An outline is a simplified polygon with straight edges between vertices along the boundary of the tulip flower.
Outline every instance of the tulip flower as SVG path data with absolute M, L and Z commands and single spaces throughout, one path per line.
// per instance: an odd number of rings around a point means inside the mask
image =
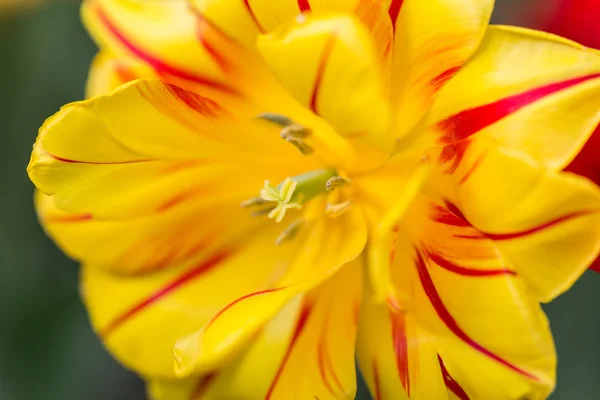
M 563 170 L 577 155 L 600 120 L 600 53 L 559 37 L 521 28 L 487 25 L 494 5 L 492 0 L 211 0 L 143 2 L 128 0 L 86 0 L 82 19 L 101 49 L 91 69 L 87 100 L 67 105 L 42 125 L 27 172 L 39 191 L 35 201 L 41 223 L 66 254 L 82 263 L 81 291 L 95 330 L 116 358 L 147 380 L 152 399 L 353 399 L 356 390 L 355 359 L 375 399 L 545 399 L 555 385 L 556 354 L 548 322 L 540 306 L 566 291 L 596 258 L 600 249 L 600 190 L 594 182 Z

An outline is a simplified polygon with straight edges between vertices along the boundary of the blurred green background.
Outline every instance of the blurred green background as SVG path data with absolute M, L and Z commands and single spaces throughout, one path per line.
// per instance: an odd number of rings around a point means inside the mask
M 45 119 L 66 103 L 82 99 L 88 66 L 96 50 L 80 23 L 77 1 L 57 1 L 30 8 L 0 12 L 0 183 L 2 190 L 0 197 L 0 400 L 68 400 L 145 399 L 144 387 L 138 379 L 115 362 L 103 348 L 92 332 L 84 309 L 78 296 L 77 265 L 66 259 L 44 235 L 36 220 L 32 205 L 33 188 L 26 176 L 25 169 L 38 128 Z M 552 400 L 600 400 L 600 345 L 598 341 L 600 326 L 600 314 L 594 306 L 600 302 L 600 276 L 588 272 L 571 291 L 547 307 L 559 353 L 558 386 Z M 527 24 L 531 15 L 544 15 L 552 12 L 552 0 L 499 0 L 494 20 L 499 23 Z M 369 399 L 363 387 L 359 391 L 359 399 Z

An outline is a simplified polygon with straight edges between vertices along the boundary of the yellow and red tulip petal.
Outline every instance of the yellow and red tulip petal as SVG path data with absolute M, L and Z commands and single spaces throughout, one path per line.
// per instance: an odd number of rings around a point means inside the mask
M 412 314 L 397 312 L 389 308 L 387 304 L 372 303 L 369 296 L 364 296 L 360 316 L 357 343 L 357 356 L 361 372 L 369 388 L 374 400 L 394 399 L 407 400 L 411 398 L 421 400 L 448 400 L 447 390 L 439 367 L 436 336 L 423 328 Z
M 211 371 L 218 367 L 225 361 L 229 360 L 247 344 L 261 327 L 271 318 L 294 296 L 309 290 L 317 285 L 347 263 L 355 259 L 361 253 L 367 238 L 367 231 L 364 218 L 360 210 L 353 208 L 339 217 L 317 216 L 315 220 L 307 222 L 301 232 L 301 237 L 294 238 L 293 243 L 303 243 L 294 256 L 293 264 L 283 278 L 269 289 L 245 295 L 222 309 L 216 316 L 197 332 L 179 341 L 175 348 L 178 373 L 183 376 Z
M 600 191 L 595 184 L 574 174 L 551 171 L 539 165 L 535 159 L 526 154 L 498 147 L 491 151 L 483 139 L 478 139 L 466 148 L 454 175 L 457 206 L 468 221 L 481 232 L 476 237 L 493 239 L 502 255 L 526 281 L 529 288 L 539 301 L 547 302 L 567 290 L 595 259 L 600 251 Z
M 397 357 L 399 379 L 410 396 L 420 400 L 419 391 L 428 392 L 425 384 L 433 379 L 420 370 L 428 362 L 444 379 L 448 390 L 460 398 L 519 399 L 526 395 L 536 398 L 543 398 L 553 389 L 555 358 L 552 340 L 546 319 L 536 299 L 531 296 L 526 281 L 513 266 L 509 257 L 503 257 L 494 240 L 484 237 L 471 238 L 479 232 L 468 223 L 452 203 L 437 202 L 420 195 L 406 214 L 400 225 L 390 232 L 389 269 L 396 291 L 389 295 L 391 334 L 398 341 L 386 340 L 396 345 L 391 350 Z M 408 338 L 416 332 L 419 339 L 415 343 L 427 343 L 430 347 L 417 357 Z M 404 335 L 397 332 L 404 328 Z M 383 317 L 386 311 L 379 310 Z
M 369 28 L 382 55 L 391 48 L 392 33 L 391 26 L 391 21 L 387 12 L 387 5 L 389 1 L 383 0 L 252 0 L 190 0 L 192 7 L 200 14 L 212 21 L 230 36 L 250 48 L 254 47 L 258 36 L 262 33 L 269 33 L 293 21 L 293 19 L 302 14 L 340 13 L 357 16 Z
M 303 242 L 292 242 L 284 246 L 275 246 L 274 242 L 281 228 L 273 223 L 267 229 L 248 237 L 243 241 L 217 251 L 201 249 L 189 260 L 175 264 L 165 270 L 133 276 L 118 276 L 91 265 L 82 267 L 81 292 L 95 330 L 108 348 L 123 364 L 144 376 L 167 379 L 175 379 L 172 350 L 173 346 L 178 339 L 194 332 L 212 318 L 226 305 L 247 294 L 273 287 L 292 266 Z
M 299 102 L 327 120 L 342 137 L 363 140 L 384 150 L 389 150 L 395 138 L 389 134 L 391 119 L 391 107 L 387 100 L 381 65 L 375 50 L 370 33 L 357 18 L 336 14 L 326 14 L 322 16 L 304 16 L 268 35 L 259 36 L 258 48 L 266 62 L 285 87 Z
M 484 136 L 495 139 L 503 146 L 526 152 L 548 168 L 563 169 L 575 156 L 600 121 L 600 109 L 596 106 L 600 99 L 600 53 L 585 48 L 573 42 L 551 35 L 519 28 L 503 27 L 490 27 L 476 55 L 441 91 L 432 109 L 426 124 L 435 130 L 438 144 L 448 145 L 447 152 L 454 145 Z
M 476 50 L 485 32 L 492 11 L 494 0 L 391 0 L 389 13 L 393 23 L 395 34 L 393 50 L 392 79 L 392 96 L 397 112 L 397 130 L 396 135 L 401 137 L 414 127 L 430 106 L 437 93 L 471 56 Z
M 29 169 L 30 176 L 39 189 L 53 198 L 39 204 L 40 217 L 49 231 L 71 256 L 85 263 L 119 272 L 137 272 L 160 268 L 192 256 L 199 247 L 221 245 L 229 238 L 248 231 L 257 221 L 238 205 L 245 199 L 256 196 L 265 179 L 279 181 L 309 169 L 313 162 L 279 138 L 278 128 L 271 123 L 257 119 L 258 110 L 248 115 L 233 102 L 230 109 L 222 103 L 159 81 L 137 81 L 123 86 L 113 94 L 66 106 L 43 125 L 36 143 Z
M 385 301 L 389 294 L 394 292 L 389 269 L 389 258 L 392 243 L 389 239 L 389 231 L 395 228 L 402 219 L 404 213 L 408 211 L 415 198 L 422 189 L 427 181 L 431 167 L 421 156 L 412 154 L 400 154 L 391 158 L 382 166 L 373 171 L 353 179 L 353 184 L 356 188 L 356 200 L 361 204 L 369 223 L 370 233 L 369 239 L 370 243 L 367 255 L 369 263 L 368 274 L 372 289 L 371 293 L 376 301 Z
M 214 382 L 205 393 L 206 398 L 249 399 L 264 398 L 269 400 L 288 399 L 292 393 L 299 398 L 339 399 L 354 398 L 356 387 L 354 357 L 356 328 L 361 294 L 361 262 L 354 262 L 345 266 L 337 273 L 317 288 L 303 295 L 296 296 L 269 322 L 260 331 L 238 360 L 216 373 Z
M 107 51 L 100 51 L 94 59 L 90 68 L 86 89 L 86 98 L 89 98 L 110 93 L 119 86 L 133 80 L 143 78 L 151 78 L 155 76 L 153 70 L 145 64 L 134 59 L 135 58 L 120 59 L 113 55 Z
M 108 50 L 120 59 L 132 59 L 143 64 L 152 69 L 155 77 L 190 89 L 205 88 L 215 88 L 237 92 L 244 91 L 243 82 L 250 83 L 246 78 L 257 70 L 257 60 L 247 51 L 207 20 L 196 15 L 185 0 L 177 1 L 142 2 L 134 0 L 86 0 L 82 7 L 82 17 L 87 28 L 103 50 Z

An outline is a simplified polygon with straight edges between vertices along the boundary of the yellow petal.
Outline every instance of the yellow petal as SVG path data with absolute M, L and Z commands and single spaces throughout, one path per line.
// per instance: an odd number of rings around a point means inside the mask
M 366 381 L 374 399 L 423 400 L 446 400 L 448 396 L 438 361 L 436 336 L 423 328 L 412 314 L 395 312 L 386 305 L 372 303 L 368 295 L 363 297 L 363 304 L 361 308 L 357 341 L 357 355 L 361 372 Z
M 238 360 L 218 373 L 213 386 L 205 395 L 230 399 L 250 399 L 263 398 L 271 400 L 287 400 L 292 392 L 299 398 L 339 399 L 354 398 L 356 387 L 354 356 L 357 316 L 361 293 L 361 262 L 350 263 L 317 288 L 303 295 L 297 296 L 282 309 L 271 321 L 267 323 Z
M 448 390 L 461 398 L 457 393 L 465 393 L 468 398 L 497 399 L 519 399 L 526 395 L 532 398 L 546 398 L 554 386 L 556 358 L 548 324 L 537 300 L 531 294 L 526 281 L 511 262 L 510 256 L 504 257 L 493 239 L 484 237 L 471 238 L 479 232 L 469 224 L 453 204 L 436 202 L 422 195 L 406 214 L 394 238 L 389 268 L 398 296 L 387 299 L 398 319 L 404 317 L 405 321 L 392 321 L 392 329 L 397 329 L 398 322 L 410 330 L 412 318 L 423 331 L 417 335 L 431 346 L 439 358 L 437 367 L 445 382 Z M 409 371 L 400 375 L 400 379 L 410 383 L 410 390 L 427 390 L 410 380 L 411 362 L 418 366 L 422 359 L 410 360 L 410 350 L 400 350 L 403 355 L 408 352 L 408 361 L 404 361 L 400 372 Z
M 86 88 L 86 97 L 89 98 L 110 93 L 120 85 L 133 80 L 141 78 L 152 78 L 153 74 L 152 70 L 144 64 L 133 59 L 120 59 L 106 51 L 100 51 L 94 59 L 90 68 L 88 80 Z
M 166 379 L 174 379 L 172 347 L 179 338 L 192 333 L 207 322 L 221 309 L 231 302 L 245 294 L 271 287 L 288 270 L 301 243 L 290 242 L 285 246 L 275 246 L 274 241 L 280 231 L 273 223 L 268 230 L 247 238 L 245 242 L 217 252 L 199 251 L 192 259 L 172 266 L 165 270 L 131 277 L 114 275 L 91 265 L 82 267 L 81 292 L 95 330 L 104 341 L 107 347 L 118 360 L 141 375 Z
M 577 44 L 551 35 L 519 28 L 499 27 L 490 27 L 476 55 L 445 87 L 439 94 L 426 124 L 436 132 L 438 143 L 451 144 L 466 140 L 476 140 L 480 137 L 492 138 L 505 147 L 524 151 L 549 168 L 561 169 L 573 159 L 600 120 L 600 111 L 596 105 L 600 100 L 600 54 Z
M 142 62 L 155 71 L 156 76 L 180 84 L 187 82 L 191 85 L 225 85 L 224 71 L 219 67 L 222 60 L 220 51 L 216 52 L 212 45 L 200 39 L 198 35 L 199 29 L 196 18 L 184 1 L 154 2 L 141 2 L 133 0 L 86 0 L 82 7 L 82 16 L 86 26 L 101 48 L 109 51 L 121 59 L 134 59 L 138 62 Z
M 335 12 L 355 15 L 368 27 L 375 39 L 376 44 L 382 55 L 387 51 L 388 57 L 392 39 L 391 22 L 387 10 L 387 1 L 375 0 L 225 0 L 190 0 L 193 8 L 199 13 L 212 21 L 231 37 L 251 48 L 255 46 L 257 36 L 262 33 L 269 33 L 291 22 L 294 18 L 303 13 L 307 14 L 312 13 L 318 14 Z
M 299 102 L 324 118 L 344 137 L 363 140 L 382 149 L 389 149 L 395 139 L 389 135 L 391 116 L 391 109 L 386 97 L 382 68 L 368 31 L 359 21 L 348 16 L 308 16 L 299 17 L 294 24 L 289 24 L 269 35 L 259 37 L 258 47 L 265 60 L 282 83 Z
M 29 170 L 30 176 L 38 188 L 53 197 L 39 204 L 40 216 L 50 232 L 72 257 L 89 264 L 122 272 L 135 272 L 168 266 L 172 262 L 189 257 L 200 247 L 226 241 L 219 233 L 239 234 L 254 225 L 250 213 L 238 206 L 243 200 L 255 196 L 266 177 L 278 181 L 311 168 L 313 163 L 279 138 L 277 128 L 256 118 L 254 113 L 247 115 L 234 104 L 229 109 L 212 99 L 157 81 L 138 81 L 124 86 L 110 96 L 100 97 L 66 106 L 43 126 L 35 146 Z
M 302 244 L 293 261 L 293 265 L 282 279 L 269 289 L 248 294 L 231 303 L 196 333 L 180 341 L 175 348 L 178 373 L 182 375 L 210 371 L 216 368 L 236 354 L 268 320 L 280 310 L 295 295 L 306 291 L 317 285 L 345 264 L 354 259 L 361 253 L 366 241 L 366 226 L 361 212 L 357 209 L 353 209 L 337 218 L 322 217 L 309 223 L 292 242 Z
M 392 94 L 397 111 L 398 136 L 402 136 L 411 129 L 429 108 L 437 92 L 456 72 L 476 50 L 486 29 L 493 7 L 493 0 L 392 0 L 390 8 L 390 15 L 394 21 L 395 33 L 395 41 L 393 51 L 392 77 L 393 81 Z
M 398 225 L 421 189 L 426 180 L 431 167 L 421 156 L 402 154 L 392 158 L 381 167 L 364 175 L 353 179 L 353 185 L 357 188 L 356 197 L 357 203 L 361 204 L 368 218 L 370 230 L 370 247 L 367 255 L 369 262 L 369 277 L 373 286 L 372 293 L 377 301 L 384 301 L 393 291 L 390 281 L 389 270 L 389 257 L 393 241 L 390 237 L 390 231 L 397 231 Z
M 455 181 L 458 203 L 467 220 L 483 233 L 479 235 L 493 239 L 502 255 L 511 263 L 540 301 L 549 301 L 569 288 L 593 261 L 600 250 L 600 191 L 597 186 L 585 179 L 571 174 L 549 171 L 525 154 L 503 149 L 490 150 L 483 140 L 477 140 L 466 150 L 456 173 L 452 175 Z
M 202 388 L 203 383 L 206 379 L 194 377 L 192 378 L 171 380 L 152 378 L 147 381 L 146 387 L 148 394 L 149 400 L 196 400 L 197 396 L 198 388 Z

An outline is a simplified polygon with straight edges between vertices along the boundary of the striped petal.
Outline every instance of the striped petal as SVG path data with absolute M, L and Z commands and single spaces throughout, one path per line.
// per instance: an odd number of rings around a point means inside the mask
M 354 209 L 334 219 L 326 216 L 320 217 L 309 225 L 302 233 L 302 237 L 295 238 L 293 242 L 302 244 L 289 271 L 278 283 L 269 289 L 245 295 L 225 307 L 199 331 L 179 341 L 175 349 L 178 371 L 181 376 L 208 372 L 217 368 L 243 349 L 260 328 L 270 319 L 291 299 L 298 294 L 310 290 L 336 271 L 343 265 L 354 259 L 361 253 L 366 241 L 366 225 L 360 210 Z
M 173 264 L 170 269 L 131 277 L 115 275 L 91 265 L 84 266 L 81 275 L 81 292 L 95 330 L 113 355 L 125 365 L 143 376 L 165 379 L 174 379 L 172 347 L 179 338 L 192 333 L 208 321 L 225 305 L 245 294 L 271 287 L 290 268 L 300 244 L 291 243 L 287 246 L 275 246 L 274 242 L 279 232 L 274 223 L 269 229 L 258 232 L 245 241 L 216 252 L 200 250 L 188 261 Z M 247 273 L 250 266 L 253 273 Z
M 463 143 L 482 137 L 493 138 L 500 146 L 526 152 L 544 166 L 554 169 L 562 169 L 575 157 L 600 120 L 600 111 L 596 105 L 600 99 L 600 54 L 569 41 L 550 35 L 519 28 L 491 27 L 476 55 L 441 91 L 426 123 L 436 134 L 437 144 L 447 145 L 446 154 L 456 152 Z
M 359 21 L 348 16 L 331 16 L 321 17 L 317 14 L 313 16 L 304 16 L 271 34 L 260 36 L 258 43 L 258 47 L 266 62 L 285 87 L 298 101 L 329 122 L 343 137 L 363 140 L 382 149 L 389 149 L 395 139 L 389 134 L 391 119 L 391 107 L 387 100 L 381 65 L 374 47 L 370 33 Z
M 481 233 L 471 235 L 474 239 L 491 238 L 504 258 L 510 262 L 527 283 L 529 288 L 540 301 L 549 301 L 569 288 L 597 256 L 600 249 L 600 191 L 596 185 L 585 179 L 572 174 L 550 171 L 526 154 L 504 149 L 490 150 L 491 145 L 486 145 L 483 139 L 478 139 L 466 147 L 456 170 L 451 176 L 456 194 L 456 203 L 468 222 L 476 227 Z
M 121 60 L 132 60 L 135 64 L 140 63 L 150 69 L 153 76 L 189 89 L 208 88 L 225 89 L 240 94 L 255 82 L 247 78 L 252 75 L 264 76 L 262 65 L 260 61 L 209 21 L 194 14 L 186 1 L 162 1 L 142 2 L 135 0 L 86 0 L 82 7 L 82 17 L 87 28 L 102 50 L 108 51 Z
M 212 21 L 229 35 L 250 48 L 254 47 L 258 34 L 272 32 L 283 25 L 290 23 L 294 18 L 303 13 L 307 14 L 311 13 L 320 14 L 334 12 L 355 15 L 367 26 L 373 35 L 382 56 L 390 50 L 392 37 L 391 24 L 387 11 L 389 0 L 241 0 L 189 0 L 196 11 Z
M 368 296 L 364 296 L 360 317 L 357 341 L 357 355 L 362 375 L 366 381 L 374 400 L 396 399 L 401 400 L 415 399 L 422 400 L 447 400 L 448 396 L 437 358 L 437 338 L 422 327 L 413 315 L 394 311 L 385 304 L 376 304 L 371 302 Z
M 279 181 L 316 165 L 279 137 L 278 127 L 257 119 L 258 110 L 249 112 L 246 105 L 226 101 L 226 97 L 215 100 L 157 81 L 139 81 L 122 87 L 113 94 L 66 106 L 43 126 L 35 146 L 29 170 L 30 176 L 38 188 L 51 198 L 40 197 L 39 208 L 40 218 L 50 232 L 72 257 L 85 263 L 119 272 L 138 272 L 161 268 L 190 257 L 201 246 L 222 246 L 230 239 L 248 232 L 257 223 L 239 205 L 242 200 L 256 196 L 265 178 Z
M 397 111 L 397 136 L 401 137 L 414 127 L 430 106 L 437 93 L 444 85 L 460 68 L 476 50 L 486 29 L 493 7 L 493 0 L 391 0 L 389 12 L 394 27 L 395 35 L 393 50 L 392 80 L 392 95 Z
M 477 230 L 468 224 L 452 203 L 437 203 L 421 195 L 406 213 L 399 226 L 392 229 L 388 238 L 390 274 L 395 290 L 388 298 L 389 310 L 380 304 L 374 312 L 385 327 L 378 337 L 387 333 L 388 337 L 375 340 L 361 362 L 362 369 L 371 369 L 371 386 L 376 393 L 377 386 L 372 364 L 374 358 L 378 360 L 377 371 L 388 371 L 395 364 L 394 372 L 380 372 L 379 385 L 381 393 L 399 393 L 403 388 L 410 398 L 444 398 L 439 382 L 444 382 L 449 399 L 501 399 L 546 398 L 553 387 L 556 360 L 552 340 L 546 319 L 536 299 L 532 298 L 525 280 L 507 257 L 503 257 L 494 240 L 487 238 L 470 238 Z
M 288 399 L 291 393 L 300 398 L 338 399 L 354 398 L 356 387 L 354 356 L 357 316 L 361 293 L 361 264 L 357 262 L 346 266 L 316 289 L 294 298 L 269 322 L 260 331 L 238 360 L 229 366 L 217 372 L 212 384 L 205 394 L 206 398 L 249 399 L 265 398 L 269 400 Z

